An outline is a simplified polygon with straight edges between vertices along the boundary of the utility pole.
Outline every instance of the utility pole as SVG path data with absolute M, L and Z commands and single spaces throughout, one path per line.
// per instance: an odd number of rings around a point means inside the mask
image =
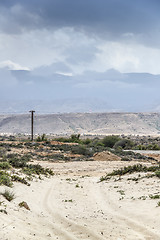
M 31 112 L 31 141 L 33 141 L 33 127 L 34 119 L 34 115 L 35 111 L 34 110 L 32 110 L 28 112 Z

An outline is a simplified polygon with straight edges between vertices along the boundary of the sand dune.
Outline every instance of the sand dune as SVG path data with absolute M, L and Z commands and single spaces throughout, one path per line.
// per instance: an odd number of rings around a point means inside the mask
M 157 200 L 153 200 L 148 197 L 151 194 L 160 193 L 159 188 L 159 182 L 158 178 L 145 178 L 137 183 L 134 181 L 127 180 L 128 176 L 124 176 L 120 181 L 118 178 L 112 179 L 108 182 L 98 182 L 100 177 L 107 172 L 119 167 L 127 164 L 123 162 L 100 162 L 82 162 L 60 163 L 48 164 L 51 165 L 56 174 L 52 178 L 48 178 L 41 181 L 39 180 L 32 182 L 30 187 L 17 183 L 13 189 L 17 197 L 10 204 L 0 195 L 0 201 L 5 201 L 8 214 L 0 213 L 0 240 L 23 240 L 21 239 L 29 240 L 33 239 L 38 240 L 51 239 L 68 240 L 89 239 L 96 240 L 100 239 L 121 240 L 156 240 L 160 239 L 160 232 L 159 228 L 160 216 L 160 207 L 157 207 Z M 24 208 L 20 208 L 17 204 L 22 201 L 26 201 L 31 209 L 30 212 Z M 5 187 L 0 187 L 1 191 Z M 135 173 L 132 177 L 137 175 Z M 146 198 L 146 200 L 141 199 Z

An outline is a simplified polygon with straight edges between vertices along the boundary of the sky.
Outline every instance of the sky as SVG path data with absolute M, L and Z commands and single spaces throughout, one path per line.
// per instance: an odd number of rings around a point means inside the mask
M 160 111 L 160 99 L 159 95 L 160 77 L 160 0 L 155 0 L 46 0 L 2 0 L 0 3 L 0 85 L 0 112 L 9 111 L 26 111 L 32 107 L 36 108 L 40 111 L 58 112 L 81 111 Z

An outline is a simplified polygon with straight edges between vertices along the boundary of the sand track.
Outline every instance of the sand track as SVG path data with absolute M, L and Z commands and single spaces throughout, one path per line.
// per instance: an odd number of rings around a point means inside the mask
M 112 217 L 122 231 L 123 227 L 124 229 L 125 234 L 127 233 L 126 239 L 135 239 L 135 235 L 137 239 L 155 240 L 158 239 L 160 235 L 155 234 L 152 230 L 145 226 L 140 220 L 133 217 L 133 213 L 128 211 L 127 209 L 122 211 L 119 205 L 114 201 L 113 200 L 111 194 L 106 194 L 105 190 L 98 186 L 97 186 L 95 190 L 95 186 L 92 190 L 93 196 L 96 201 L 101 208 L 103 208 L 103 212 L 104 212 Z M 129 232 L 132 231 L 132 234 Z
M 70 220 L 64 215 L 64 211 L 62 212 L 58 211 L 57 207 L 55 210 L 55 205 L 56 200 L 54 198 L 54 192 L 55 186 L 52 184 L 45 197 L 43 202 L 44 206 L 44 209 L 46 209 L 48 213 L 48 214 L 52 215 L 53 221 L 54 223 L 55 235 L 58 231 L 59 233 L 59 237 L 58 239 L 66 240 L 71 239 L 69 240 L 86 239 L 91 239 L 95 240 L 99 239 L 99 235 L 95 232 L 94 233 L 94 229 L 90 229 L 86 227 L 83 225 L 79 224 L 72 220 Z M 104 239 L 102 236 L 101 239 Z
M 159 180 L 154 178 L 145 180 L 135 184 L 135 182 L 128 182 L 125 178 L 120 181 L 110 180 L 112 181 L 98 183 L 99 177 L 106 169 L 114 169 L 118 164 L 121 166 L 123 162 L 119 162 L 106 163 L 108 162 L 99 163 L 99 167 L 95 167 L 98 163 L 91 162 L 85 163 L 67 163 L 54 164 L 53 169 L 58 173 L 54 177 L 41 181 L 33 182 L 30 187 L 17 183 L 14 188 L 16 196 L 15 200 L 10 203 L 6 202 L 8 214 L 0 213 L 0 240 L 42 240 L 46 239 L 71 240 L 85 239 L 99 240 L 103 240 L 107 239 L 112 240 L 160 240 L 160 234 L 159 226 L 160 218 L 160 208 L 156 207 L 156 202 L 147 198 L 147 201 L 139 200 L 139 196 L 157 192 L 159 185 Z M 18 203 L 24 200 L 27 202 L 31 211 L 18 207 Z M 125 193 L 124 199 L 117 190 L 123 190 Z M 74 167 L 74 173 L 70 170 Z M 135 201 L 131 198 L 135 195 Z M 6 201 L 1 197 L 0 201 Z

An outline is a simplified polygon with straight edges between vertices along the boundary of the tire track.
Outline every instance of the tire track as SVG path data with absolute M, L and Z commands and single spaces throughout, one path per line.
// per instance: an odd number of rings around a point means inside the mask
M 104 240 L 106 239 L 94 232 L 94 230 L 92 230 L 86 227 L 76 223 L 73 221 L 64 217 L 59 212 L 52 210 L 54 209 L 53 202 L 54 190 L 53 192 L 54 187 L 53 184 L 51 185 L 45 195 L 43 202 L 43 206 L 52 217 L 53 221 L 54 221 L 53 225 L 56 230 L 55 233 L 62 234 L 63 234 L 64 239 L 69 239 L 66 237 L 70 236 L 69 240 L 80 239 L 85 239 L 100 240 L 98 239 Z
M 107 198 L 103 196 L 105 196 L 104 190 L 100 189 L 100 185 L 99 184 L 93 188 L 93 187 L 92 183 L 90 186 L 90 190 L 92 193 L 92 195 L 95 200 L 100 207 L 103 208 L 102 210 L 107 213 L 112 215 L 113 217 L 119 225 L 124 226 L 124 224 L 132 229 L 135 233 L 139 235 L 140 238 L 138 239 L 152 240 L 156 240 L 160 239 L 160 235 L 159 235 L 155 233 L 150 229 L 147 228 L 135 219 L 133 221 L 133 216 L 130 216 L 126 213 L 124 213 L 120 212 L 119 208 L 107 195 Z

